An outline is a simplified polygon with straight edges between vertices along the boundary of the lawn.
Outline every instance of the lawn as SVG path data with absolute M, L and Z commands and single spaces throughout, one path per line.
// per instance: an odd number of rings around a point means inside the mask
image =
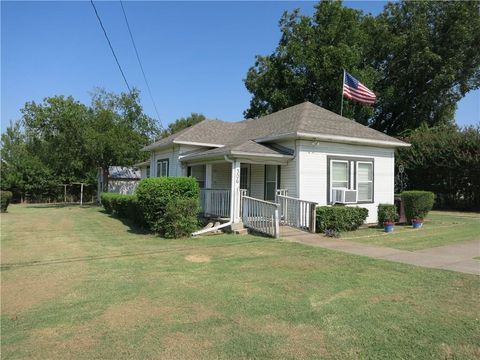
M 480 213 L 443 212 L 437 211 L 431 211 L 425 221 L 422 229 L 412 229 L 412 227 L 407 225 L 395 226 L 394 233 L 387 234 L 382 229 L 374 227 L 360 229 L 356 231 L 342 234 L 342 238 L 351 241 L 412 251 L 422 249 L 452 244 L 459 242 L 471 240 L 478 240 L 480 237 Z
M 480 357 L 479 277 L 447 271 L 428 269 L 352 255 L 261 237 L 224 235 L 182 240 L 166 240 L 137 232 L 97 208 L 53 207 L 29 207 L 12 205 L 1 220 L 2 304 L 1 358 L 74 359 L 234 359 L 244 358 L 275 359 L 408 359 L 472 359 Z

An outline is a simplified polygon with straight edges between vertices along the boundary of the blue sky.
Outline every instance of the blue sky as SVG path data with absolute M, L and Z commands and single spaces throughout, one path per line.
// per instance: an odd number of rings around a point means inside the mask
M 163 126 L 194 111 L 212 118 L 227 120 L 241 120 L 251 97 L 242 83 L 248 68 L 253 65 L 255 54 L 269 54 L 276 46 L 280 36 L 278 21 L 284 11 L 299 7 L 304 14 L 312 14 L 315 2 L 123 2 L 160 115 Z M 40 101 L 45 97 L 59 94 L 70 95 L 84 103 L 90 103 L 90 92 L 96 87 L 103 87 L 110 91 L 119 92 L 126 88 L 89 2 L 15 2 L 1 1 L 1 131 L 5 129 L 10 120 L 21 117 L 20 110 L 26 101 Z M 118 1 L 95 2 L 129 83 L 142 91 L 142 103 L 147 114 L 156 116 L 141 74 Z M 480 90 L 468 94 L 459 104 L 455 119 L 461 125 L 478 123 L 480 118 Z M 344 4 L 375 14 L 382 10 L 384 2 L 348 1 Z

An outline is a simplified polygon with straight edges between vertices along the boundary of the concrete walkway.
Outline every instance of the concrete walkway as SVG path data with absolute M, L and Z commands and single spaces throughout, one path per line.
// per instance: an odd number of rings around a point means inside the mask
M 450 270 L 470 274 L 480 275 L 480 261 L 472 258 L 480 256 L 480 240 L 469 241 L 457 244 L 437 247 L 415 251 L 400 250 L 391 248 L 358 243 L 341 239 L 323 237 L 322 235 L 310 233 L 282 225 L 279 236 L 285 240 L 328 249 L 336 250 L 352 254 L 360 255 L 414 265 L 430 268 L 434 268 Z

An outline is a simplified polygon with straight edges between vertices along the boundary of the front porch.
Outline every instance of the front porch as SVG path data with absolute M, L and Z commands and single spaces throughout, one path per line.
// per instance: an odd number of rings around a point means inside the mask
M 264 163 L 244 162 L 237 160 L 187 165 L 188 175 L 196 177 L 201 188 L 200 193 L 200 202 L 201 212 L 204 217 L 215 219 L 231 224 L 238 224 L 273 237 L 279 237 L 279 225 L 287 225 L 315 233 L 315 211 L 316 203 L 302 200 L 288 196 L 290 188 L 281 188 L 281 169 L 282 163 L 270 161 Z

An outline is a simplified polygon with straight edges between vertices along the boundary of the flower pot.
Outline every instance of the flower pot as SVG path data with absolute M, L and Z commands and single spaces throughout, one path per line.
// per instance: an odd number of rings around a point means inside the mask
M 418 229 L 422 227 L 423 225 L 423 219 L 413 219 L 412 222 L 412 226 L 414 229 Z
M 424 222 L 414 222 L 413 221 L 412 226 L 414 229 L 418 229 L 422 227 L 423 223 Z
M 384 224 L 384 231 L 388 233 L 390 233 L 394 231 L 394 224 Z

